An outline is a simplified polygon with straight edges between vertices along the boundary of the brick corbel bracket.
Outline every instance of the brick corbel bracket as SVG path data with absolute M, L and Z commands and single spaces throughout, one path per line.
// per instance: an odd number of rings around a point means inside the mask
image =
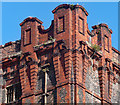
M 81 53 L 84 55 L 82 56 L 85 56 L 87 60 L 88 58 L 89 60 L 89 58 L 87 54 L 87 43 L 83 41 L 79 41 L 80 46 L 79 46 L 77 50 Z
M 97 29 L 101 27 L 106 27 L 111 34 L 112 34 L 112 30 L 109 28 L 107 24 L 103 23 L 101 23 L 101 24 L 93 26 L 92 27 L 93 29 Z
M 24 57 L 31 55 L 31 52 L 25 52 L 27 53 L 22 53 L 20 59 L 20 60 L 24 59 Z
M 90 46 L 87 46 L 87 43 L 83 41 L 78 42 L 80 43 L 80 47 L 77 49 L 80 53 L 84 54 L 89 59 L 89 57 L 87 56 L 87 53 L 86 50 L 87 50 L 88 52 L 92 52 L 91 57 L 94 58 L 96 57 L 97 59 L 100 59 L 102 56 L 99 52 L 97 52 L 91 48 Z M 87 49 L 86 48 L 87 48 Z M 80 50 L 79 50 L 80 49 Z
M 111 64 L 113 64 L 113 67 L 118 68 L 116 69 L 119 74 L 120 72 L 120 66 L 116 63 L 115 62 Z
M 63 50 L 64 52 L 67 48 L 68 49 L 66 45 L 66 44 L 65 40 L 61 40 L 57 41 L 57 46 L 56 44 L 55 48 L 58 47 L 60 54 Z
M 106 67 L 109 71 L 111 75 L 113 71 L 112 70 L 111 66 L 107 67 L 109 66 Z M 112 60 L 108 58 L 105 58 L 105 61 L 108 62 L 112 63 Z
M 54 51 L 53 56 L 57 56 L 58 55 L 63 56 L 61 55 L 65 53 L 69 50 L 68 47 L 66 45 L 66 44 L 65 40 L 59 40 L 57 41 L 56 42 L 54 47 Z
M 31 53 L 32 52 L 25 52 L 27 53 L 22 53 L 20 57 L 20 61 L 22 61 L 25 57 L 26 63 L 26 64 L 27 66 L 29 61 L 30 63 L 30 59 L 31 59 L 31 60 L 32 62 L 32 58 L 31 58 L 30 57 Z M 20 69 L 24 67 L 25 65 L 23 64 L 19 66 Z
M 96 58 L 99 60 L 102 56 L 102 54 L 101 54 L 98 52 L 97 52 L 90 47 L 86 47 L 88 48 L 88 52 L 93 52 L 90 57 L 93 59 Z
M 108 58 L 105 58 L 106 61 L 111 62 L 112 62 L 112 60 Z
M 85 47 L 86 44 L 87 46 L 87 43 L 83 41 L 79 41 L 80 46 L 79 46 L 77 50 L 82 53 L 84 53 L 84 51 L 83 51 Z M 80 49 L 80 50 L 79 51 L 79 49 Z

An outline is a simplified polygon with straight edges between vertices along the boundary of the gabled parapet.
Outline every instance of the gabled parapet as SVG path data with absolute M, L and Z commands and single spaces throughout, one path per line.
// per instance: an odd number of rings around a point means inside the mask
M 103 23 L 100 23 L 102 24 L 92 26 L 93 29 L 98 29 L 100 27 L 106 27 L 111 34 L 112 34 L 112 30 L 109 28 L 107 24 Z
M 87 17 L 88 15 L 88 13 L 83 6 L 76 4 L 78 5 L 72 5 L 74 4 L 70 5 L 72 4 L 62 4 L 58 6 L 51 12 L 54 13 L 59 9 L 64 8 L 68 9 L 69 8 L 72 10 L 78 8 L 79 8 L 83 10 L 85 13 Z
M 20 23 L 20 27 L 21 26 L 26 22 L 31 21 L 37 21 L 38 23 L 43 24 L 43 22 L 37 18 L 35 17 L 29 17 L 25 19 L 24 18 L 23 22 Z
M 100 23 L 102 24 L 92 26 L 93 30 L 91 31 L 94 33 L 94 37 L 92 37 L 92 43 L 95 44 L 99 45 L 100 46 L 102 51 L 105 52 L 104 54 L 108 54 L 106 53 L 110 54 L 112 53 L 112 49 L 111 38 L 112 31 L 108 26 L 108 25 L 104 23 Z M 90 33 L 89 30 L 88 33 Z
M 35 44 L 36 46 L 37 41 L 36 37 L 37 39 L 38 27 L 38 26 L 42 25 L 43 22 L 37 18 L 35 17 L 29 17 L 25 19 L 24 19 L 22 23 L 20 23 L 21 29 L 21 50 L 24 52 L 26 52 L 26 50 L 31 50 L 32 52 L 32 48 Z

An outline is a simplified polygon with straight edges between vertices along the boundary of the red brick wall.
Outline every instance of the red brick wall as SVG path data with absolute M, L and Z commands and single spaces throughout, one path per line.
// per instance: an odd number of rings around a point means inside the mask
M 44 73 L 46 63 L 47 64 L 51 65 L 46 68 L 50 70 L 47 73 L 47 102 L 50 103 L 74 103 L 72 102 L 79 103 L 108 103 L 115 102 L 119 101 L 115 99 L 114 96 L 118 98 L 118 88 L 114 89 L 115 85 L 118 87 L 120 71 L 119 73 L 120 68 L 117 62 L 112 60 L 116 54 L 120 55 L 120 52 L 112 48 L 111 40 L 111 36 L 112 32 L 106 24 L 102 24 L 93 26 L 93 30 L 90 32 L 88 28 L 87 19 L 88 14 L 84 7 L 78 5 L 74 5 L 64 4 L 58 6 L 52 11 L 54 15 L 54 19 L 51 23 L 51 26 L 47 29 L 45 31 L 40 20 L 34 17 L 29 17 L 23 21 L 20 25 L 21 25 L 21 44 L 19 44 L 18 50 L 14 50 L 16 45 L 15 43 L 12 49 L 12 41 L 4 46 L 5 47 L 1 46 L 3 53 L 2 63 L 3 61 L 2 69 L 7 68 L 7 72 L 3 76 L 7 75 L 8 79 L 9 77 L 10 68 L 14 63 L 15 67 L 15 70 L 18 71 L 14 76 L 15 78 L 6 81 L 6 83 L 3 87 L 4 90 L 6 86 L 12 85 L 16 82 L 21 82 L 22 95 L 19 99 L 24 103 L 44 103 L 45 80 Z M 94 45 L 100 45 L 100 51 L 96 51 Z M 11 54 L 17 54 L 18 51 L 21 54 L 8 56 L 8 51 L 11 51 Z M 88 41 L 91 36 L 91 43 Z M 114 55 L 113 51 L 117 52 Z M 100 41 L 98 44 L 98 40 Z

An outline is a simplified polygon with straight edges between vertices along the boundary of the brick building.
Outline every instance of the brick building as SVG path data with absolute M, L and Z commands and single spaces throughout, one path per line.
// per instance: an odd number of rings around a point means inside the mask
M 0 62 L 1 60 L 0 68 L 1 66 L 0 73 L 1 83 L 0 88 L 1 98 L 0 102 L 3 103 L 102 103 L 118 103 L 120 99 L 120 92 L 119 88 L 120 80 L 120 61 L 119 57 L 120 53 L 119 51 L 112 47 L 111 41 L 111 37 L 112 31 L 107 25 L 103 23 L 98 25 L 92 26 L 93 30 L 89 32 L 87 20 L 88 13 L 83 6 L 78 5 L 62 4 L 57 7 L 52 11 L 54 15 L 54 19 L 51 24 L 51 25 L 46 31 L 42 25 L 43 22 L 35 17 L 28 17 L 20 24 L 21 28 L 21 39 L 14 42 L 9 42 L 4 45 L 0 46 L 1 55 Z

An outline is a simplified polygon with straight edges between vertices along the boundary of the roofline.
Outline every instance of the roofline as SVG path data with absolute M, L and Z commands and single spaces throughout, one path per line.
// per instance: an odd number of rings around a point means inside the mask
M 112 50 L 113 50 L 120 55 L 120 51 L 119 51 L 113 47 L 112 46 Z
M 21 41 L 21 38 L 20 40 L 12 41 L 8 42 L 3 45 L 0 45 L 0 49 L 11 45 L 13 44 Z
M 103 23 L 100 23 L 102 24 L 92 26 L 93 29 L 96 29 L 100 27 L 106 27 L 111 34 L 113 33 L 111 29 L 109 28 L 107 24 Z
M 27 21 L 33 20 L 39 22 L 41 24 L 43 24 L 43 22 L 37 18 L 35 17 L 29 17 L 25 19 L 24 18 L 23 22 L 20 23 L 20 27 L 21 26 Z
M 51 12 L 54 13 L 59 9 L 62 8 L 71 8 L 71 5 L 69 4 L 62 4 L 58 6 Z M 84 12 L 86 15 L 87 16 L 88 16 L 88 12 L 86 10 L 83 6 L 76 4 L 78 5 L 73 5 L 75 9 L 76 8 L 81 8 Z

